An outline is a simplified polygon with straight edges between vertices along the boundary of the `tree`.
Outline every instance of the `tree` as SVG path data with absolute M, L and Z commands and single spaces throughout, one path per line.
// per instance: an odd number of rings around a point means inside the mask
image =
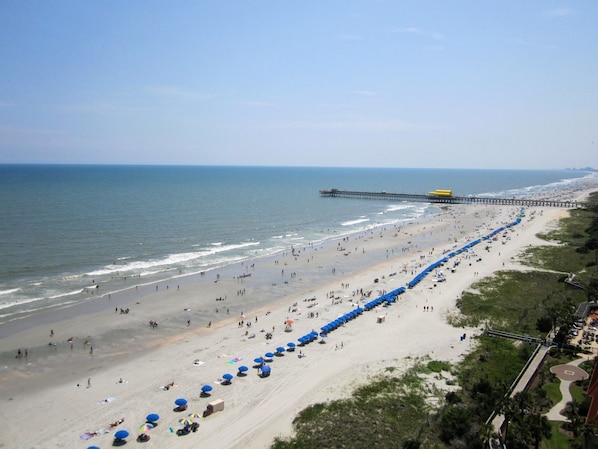
M 542 415 L 538 413 L 533 413 L 528 415 L 524 421 L 526 425 L 528 431 L 534 443 L 534 448 L 539 449 L 539 445 L 543 437 L 544 438 L 550 439 L 552 435 L 552 429 L 547 417 Z
M 521 422 L 524 415 L 529 413 L 532 407 L 532 399 L 530 394 L 525 391 L 516 393 L 513 397 L 505 397 L 501 402 L 499 406 L 499 411 L 505 418 L 505 424 L 504 439 L 507 440 L 509 426 L 512 420 L 516 420 L 517 422 Z
M 549 332 L 552 328 L 553 323 L 553 319 L 547 316 L 544 317 L 540 318 L 539 318 L 536 323 L 536 327 L 538 331 L 544 334 Z
M 496 433 L 494 432 L 494 428 L 491 423 L 485 423 L 480 426 L 479 432 L 478 430 L 478 435 L 482 443 L 482 448 L 486 448 L 488 445 L 488 441 L 492 438 L 496 436 Z
M 444 409 L 441 414 L 440 419 L 440 438 L 443 442 L 448 443 L 455 438 L 462 438 L 468 431 L 474 421 L 470 410 L 464 407 L 456 406 L 453 405 Z
M 580 404 L 574 400 L 567 403 L 563 413 L 569 420 L 569 424 L 568 427 L 576 438 L 583 430 L 583 428 L 585 417 L 580 415 Z

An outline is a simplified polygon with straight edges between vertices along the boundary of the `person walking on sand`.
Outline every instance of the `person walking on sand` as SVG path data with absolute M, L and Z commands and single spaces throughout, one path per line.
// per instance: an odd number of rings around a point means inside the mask
M 90 388 L 91 386 L 91 378 L 88 378 L 87 384 L 87 388 Z

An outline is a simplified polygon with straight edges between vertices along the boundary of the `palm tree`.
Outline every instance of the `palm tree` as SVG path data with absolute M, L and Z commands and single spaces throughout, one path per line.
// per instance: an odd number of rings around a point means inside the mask
M 517 408 L 516 403 L 513 398 L 509 397 L 505 397 L 500 403 L 498 407 L 498 413 L 504 416 L 504 434 L 503 436 L 505 441 L 507 440 L 509 425 L 511 421 L 516 414 L 516 410 Z
M 574 400 L 567 403 L 563 414 L 570 420 L 570 428 L 574 435 L 574 436 L 578 436 L 582 430 L 583 425 L 585 420 L 585 417 L 580 416 L 580 404 Z
M 505 397 L 499 407 L 499 411 L 505 418 L 504 440 L 507 441 L 509 424 L 514 419 L 520 420 L 522 415 L 530 411 L 532 402 L 530 394 L 527 392 L 524 391 L 516 393 L 513 397 Z
M 525 423 L 528 431 L 530 435 L 533 440 L 535 449 L 539 449 L 539 445 L 543 437 L 544 438 L 550 439 L 552 435 L 552 429 L 547 417 L 538 413 L 534 413 L 527 416 L 527 419 L 525 419 Z
M 597 430 L 593 422 L 589 422 L 591 423 L 584 424 L 581 432 L 582 438 L 582 447 L 587 448 L 585 447 L 590 447 L 590 441 L 595 440 L 596 430 Z
M 488 441 L 492 438 L 496 436 L 496 433 L 494 432 L 494 428 L 491 423 L 485 423 L 480 426 L 478 433 L 478 435 L 482 442 L 482 449 L 486 448 L 487 446 Z

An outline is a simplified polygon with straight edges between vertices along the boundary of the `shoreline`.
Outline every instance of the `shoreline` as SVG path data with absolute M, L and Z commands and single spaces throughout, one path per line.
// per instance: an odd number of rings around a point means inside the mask
M 202 442 L 212 447 L 266 447 L 277 434 L 288 434 L 294 415 L 308 404 L 349 393 L 347 388 L 388 364 L 408 365 L 415 358 L 428 356 L 456 362 L 469 348 L 471 340 L 460 343 L 458 337 L 465 332 L 469 336 L 477 330 L 452 328 L 446 324 L 446 316 L 454 311 L 456 298 L 478 277 L 497 271 L 506 262 L 510 265 L 522 247 L 538 243 L 535 234 L 557 220 L 562 211 L 556 208 L 530 217 L 538 209 L 528 208 L 528 218 L 516 229 L 511 241 L 486 253 L 480 262 L 464 263 L 443 284 L 433 285 L 429 279 L 400 296 L 396 304 L 364 315 L 330 334 L 327 345 L 310 344 L 303 349 L 308 356 L 299 360 L 290 352 L 272 362 L 273 376 L 260 380 L 251 367 L 253 358 L 325 324 L 363 301 L 360 290 L 371 291 L 371 300 L 381 291 L 389 291 L 405 284 L 419 268 L 439 259 L 443 251 L 464 243 L 469 235 L 482 235 L 511 220 L 520 208 L 469 206 L 451 208 L 429 221 L 398 229 L 377 229 L 346 239 L 346 251 L 338 251 L 334 244 L 324 248 L 308 249 L 296 258 L 291 255 L 272 259 L 270 267 L 257 266 L 262 284 L 257 286 L 258 274 L 243 281 L 206 279 L 202 285 L 189 284 L 147 295 L 125 315 L 107 309 L 69 319 L 67 329 L 55 326 L 55 338 L 64 341 L 71 335 L 77 335 L 74 348 L 35 345 L 34 341 L 48 341 L 48 326 L 44 324 L 2 340 L 3 349 L 9 343 L 32 348 L 27 360 L 2 357 L 0 399 L 5 405 L 0 412 L 10 431 L 0 438 L 0 444 L 14 443 L 21 447 L 88 447 L 80 436 L 122 416 L 133 440 L 146 414 L 156 411 L 163 418 L 158 428 L 150 431 L 153 443 L 189 449 L 200 441 L 194 434 L 181 439 L 167 432 L 168 426 L 178 428 L 172 408 L 174 397 L 187 397 L 194 412 L 200 413 L 209 400 L 222 397 L 226 404 L 224 412 L 199 421 Z M 231 386 L 222 386 L 218 380 L 227 369 L 234 375 L 238 362 L 229 363 L 234 357 L 250 367 L 248 378 L 235 378 Z M 35 437 L 19 431 L 25 418 L 44 423 L 42 431 Z M 95 435 L 91 443 L 105 447 L 112 441 L 112 432 Z M 220 287 L 229 292 L 224 302 L 207 299 L 205 307 L 197 295 L 222 295 Z M 201 383 L 213 385 L 212 399 L 198 397 Z M 155 330 L 147 325 L 152 314 L 165 317 Z M 295 320 L 292 332 L 284 332 L 283 324 L 288 316 Z M 158 387 L 174 380 L 179 386 L 171 391 L 161 391 Z M 57 415 L 41 419 L 45 407 L 53 407 Z M 92 334 L 93 355 L 81 340 Z M 237 325 L 244 313 L 252 328 Z M 417 242 L 417 248 L 402 252 L 408 241 Z M 215 313 L 215 307 L 229 307 L 231 313 Z M 243 296 L 232 296 L 240 287 L 248 290 Z M 272 329 L 273 340 L 266 340 L 263 335 Z M 116 397 L 114 402 L 102 404 L 102 398 Z M 214 315 L 210 329 L 203 321 Z M 125 385 L 116 384 L 119 377 L 129 380 Z M 380 325 L 375 319 L 382 314 L 386 321 Z M 398 345 L 376 344 L 386 341 L 398 341 Z M 95 329 L 104 329 L 102 338 L 95 335 Z M 91 388 L 83 388 L 91 376 Z M 200 360 L 204 363 L 195 367 L 193 360 Z M 423 311 L 430 304 L 432 312 Z
M 71 304 L 65 304 L 50 308 L 45 308 L 24 317 L 19 317 L 0 325 L 0 343 L 13 335 L 44 324 L 49 325 L 69 320 L 84 315 L 110 309 L 112 307 L 130 307 L 136 302 L 157 292 L 171 287 L 192 285 L 192 289 L 203 283 L 216 281 L 214 276 L 221 276 L 223 281 L 233 280 L 249 271 L 248 267 L 255 264 L 265 266 L 282 257 L 292 249 L 290 247 L 272 254 L 252 256 L 239 262 L 230 263 L 202 271 L 176 275 L 159 281 L 149 280 L 145 282 L 141 277 L 131 276 L 125 278 L 121 289 L 107 293 L 101 293 L 101 285 L 98 285 L 97 295 L 93 295 L 87 299 Z M 331 237 L 317 243 L 305 242 L 295 245 L 299 248 L 322 249 L 330 248 L 345 238 L 359 239 L 369 234 L 388 228 L 409 228 L 430 221 L 444 213 L 440 210 L 436 213 L 427 213 L 415 219 L 411 219 L 392 224 L 377 224 L 363 230 Z M 250 274 L 254 275 L 256 270 L 251 270 Z M 135 282 L 137 279 L 144 282 Z
M 173 300 L 173 295 L 182 296 L 184 301 L 192 301 L 200 306 L 188 314 L 194 322 L 197 317 L 207 323 L 222 319 L 222 313 L 214 313 L 219 306 L 237 309 L 241 307 L 232 296 L 226 294 L 234 290 L 233 284 L 238 285 L 239 289 L 247 288 L 248 283 L 253 291 L 270 297 L 262 301 L 250 300 L 248 306 L 258 307 L 271 301 L 303 290 L 301 272 L 294 282 L 288 276 L 276 279 L 275 262 L 282 269 L 299 266 L 311 280 L 320 277 L 323 281 L 327 281 L 328 273 L 313 273 L 319 269 L 289 256 L 290 249 L 273 255 L 260 256 L 205 272 L 205 276 L 198 273 L 186 275 L 155 283 L 134 284 L 124 289 L 117 295 L 100 295 L 87 301 L 50 310 L 45 310 L 31 316 L 4 324 L 0 333 L 0 341 L 2 349 L 0 353 L 0 365 L 7 356 L 13 356 L 17 349 L 40 347 L 53 340 L 62 345 L 72 334 L 53 337 L 42 338 L 35 344 L 27 334 L 47 325 L 48 331 L 66 327 L 77 328 L 73 323 L 78 319 L 119 308 L 129 308 L 133 314 L 135 306 L 142 305 L 144 301 L 153 302 L 168 297 Z M 329 240 L 316 247 L 310 244 L 302 245 L 302 249 L 314 256 L 319 251 L 331 251 L 343 238 L 352 239 L 357 242 L 369 239 L 375 233 L 416 231 L 408 234 L 415 240 L 419 241 L 426 238 L 416 234 L 422 226 L 445 213 L 423 216 L 418 220 L 411 221 L 389 230 L 385 224 L 347 236 Z M 335 264 L 349 272 L 363 270 L 379 259 L 380 255 L 369 251 L 365 260 L 335 260 Z M 200 289 L 213 297 L 201 298 L 201 302 L 189 297 Z M 252 276 L 243 279 L 237 278 L 241 271 L 247 272 Z M 163 320 L 155 319 L 160 323 L 169 323 L 173 317 L 168 317 Z M 410 243 L 410 250 L 416 251 L 417 244 Z M 227 297 L 226 301 L 220 302 L 214 300 L 220 297 Z M 77 340 L 91 335 L 74 335 Z M 171 281 L 179 280 L 178 284 L 172 284 Z M 346 274 L 339 270 L 339 276 Z M 243 295 L 243 299 L 251 295 Z

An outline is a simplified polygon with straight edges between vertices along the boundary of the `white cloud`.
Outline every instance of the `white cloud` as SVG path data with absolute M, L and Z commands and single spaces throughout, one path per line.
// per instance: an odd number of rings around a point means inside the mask
M 556 46 L 552 45 L 545 44 L 539 43 L 520 38 L 511 38 L 506 40 L 506 42 L 515 45 L 536 48 L 549 49 L 553 50 L 557 48 Z
M 441 33 L 432 31 L 425 30 L 417 27 L 407 27 L 398 29 L 394 31 L 398 33 L 402 33 L 413 34 L 431 38 L 437 40 L 443 40 L 444 36 Z
M 573 10 L 564 7 L 562 8 L 557 8 L 546 11 L 542 15 L 547 18 L 552 18 L 569 16 L 573 14 Z

